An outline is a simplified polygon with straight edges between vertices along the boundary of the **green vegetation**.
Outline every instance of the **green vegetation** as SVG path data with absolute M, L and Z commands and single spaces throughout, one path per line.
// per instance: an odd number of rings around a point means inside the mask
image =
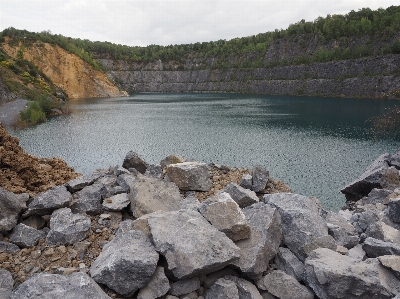
M 34 101 L 30 102 L 28 108 L 20 113 L 20 120 L 19 127 L 25 127 L 37 124 L 46 121 L 48 116 L 50 115 L 53 108 L 61 108 L 61 103 L 55 101 L 49 97 L 43 96 L 38 98 Z

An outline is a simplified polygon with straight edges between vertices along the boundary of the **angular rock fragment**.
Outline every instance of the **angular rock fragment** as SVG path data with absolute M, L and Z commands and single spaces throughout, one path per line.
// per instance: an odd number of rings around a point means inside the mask
M 382 267 L 376 259 L 371 259 L 363 262 L 340 254 L 326 248 L 319 248 L 310 253 L 305 262 L 308 284 L 314 291 L 318 298 L 344 298 L 348 299 L 359 298 L 391 298 L 399 292 L 400 282 L 387 270 Z
M 278 270 L 274 270 L 265 276 L 257 282 L 257 287 L 262 290 L 267 290 L 273 295 L 279 298 L 284 299 L 290 299 L 294 298 L 299 299 L 314 299 L 314 293 L 305 286 L 301 285 L 294 277 L 289 275 L 282 271 Z
M 105 199 L 103 202 L 102 207 L 103 205 L 104 209 L 111 211 L 120 211 L 127 207 L 130 203 L 130 200 L 128 194 L 124 193 L 120 193 L 122 194 L 118 194 Z
M 388 255 L 384 255 L 386 256 L 382 256 L 378 257 L 378 259 L 384 267 L 385 267 L 391 270 L 396 276 L 396 277 L 400 279 L 400 256 Z
M 238 294 L 240 299 L 263 299 L 260 293 L 255 285 L 248 281 L 244 279 L 231 276 L 227 276 L 224 278 L 235 282 L 238 290 Z
M 4 242 L 0 241 L 0 253 L 2 253 L 2 252 L 14 254 L 20 251 L 20 248 L 16 245 L 12 243 L 6 242 Z
M 304 281 L 306 277 L 305 276 L 305 268 L 303 263 L 287 248 L 280 247 L 278 251 L 278 253 L 275 259 L 276 268 L 279 270 L 283 271 L 287 274 L 293 276 L 298 281 Z
M 203 283 L 204 287 L 209 288 L 215 283 L 218 279 L 223 278 L 228 275 L 231 276 L 239 277 L 238 273 L 233 269 L 229 267 L 226 267 L 222 269 L 211 273 L 207 275 L 204 279 Z
M 170 292 L 168 292 L 172 295 L 177 296 L 188 294 L 193 292 L 199 289 L 200 287 L 200 281 L 198 277 L 194 277 L 194 278 L 185 279 L 172 283 Z
M 350 249 L 349 250 L 346 254 L 346 256 L 363 261 L 364 260 L 367 258 L 366 253 L 363 249 L 362 246 L 362 244 L 359 244 L 354 247 Z
M 146 214 L 158 211 L 164 211 L 166 212 L 179 210 L 181 207 L 182 198 L 176 185 L 161 179 L 142 176 L 138 176 L 131 187 L 131 191 L 129 195 L 131 204 L 130 208 L 134 217 L 138 218 Z
M 198 162 L 182 162 L 184 163 L 172 164 L 167 167 L 167 174 L 170 179 L 182 190 L 193 191 L 209 191 L 211 187 L 210 172 L 207 164 Z
M 131 151 L 129 152 L 128 152 L 123 162 L 122 167 L 125 167 L 123 168 L 128 169 L 133 168 L 137 170 L 142 174 L 144 174 L 145 173 L 148 166 L 148 163 L 140 156 L 135 152 Z
M 190 210 L 181 210 L 179 211 L 169 212 L 149 217 L 148 222 L 150 228 L 152 239 L 157 251 L 166 257 L 168 268 L 176 278 L 181 279 L 189 278 L 219 270 L 238 258 L 240 256 L 238 247 L 224 234 L 212 226 L 200 213 Z
M 381 221 L 376 221 L 378 222 L 371 223 L 365 233 L 367 237 L 369 237 L 381 240 L 387 242 L 391 242 L 397 245 L 398 246 L 400 246 L 400 231 L 388 225 Z
M 220 192 L 206 200 L 199 206 L 199 212 L 215 227 L 222 232 L 224 232 L 231 240 L 236 241 L 249 238 L 251 233 L 251 229 L 245 216 L 236 202 L 232 199 L 228 193 L 224 192 Z
M 319 214 L 319 207 L 314 201 L 307 197 L 300 195 L 289 193 L 278 193 L 276 194 L 268 194 L 264 196 L 264 200 L 267 204 L 277 208 L 280 214 L 282 221 L 282 225 L 283 241 L 290 250 L 302 261 L 304 261 L 308 253 L 319 247 L 327 247 L 332 249 L 336 249 L 336 245 L 333 238 L 328 235 L 328 228 L 325 221 Z
M 266 187 L 269 177 L 269 172 L 264 168 L 259 166 L 255 166 L 252 171 L 252 190 L 257 193 L 260 192 L 262 192 Z
M 110 299 L 110 297 L 86 274 L 79 272 L 73 273 L 70 275 L 65 276 L 57 274 L 53 274 L 42 272 L 43 273 L 36 274 L 30 277 L 17 288 L 15 292 L 11 295 L 10 299 L 61 299 L 65 298 L 84 299 L 90 298 L 103 299 Z
M 129 174 L 129 170 L 123 167 L 117 165 L 114 169 L 114 175 L 118 176 L 124 174 Z
M 163 171 L 160 165 L 149 165 L 145 173 L 146 176 L 157 178 L 163 178 Z
M 161 160 L 160 164 L 163 169 L 172 164 L 182 163 L 186 161 L 185 160 L 183 157 L 175 155 L 170 155 L 168 156 L 162 160 Z
M 98 257 L 92 264 L 90 270 L 91 276 L 96 282 L 104 284 L 118 293 L 124 296 L 132 296 L 136 291 L 145 286 L 152 278 L 155 272 L 159 256 L 148 238 L 142 232 L 131 230 L 117 235 L 113 240 L 106 244 Z
M 238 205 L 242 208 L 244 208 L 253 204 L 259 202 L 259 200 L 255 192 L 248 189 L 246 189 L 234 183 L 230 183 L 225 187 L 224 192 L 227 192 Z
M 10 237 L 10 242 L 15 244 L 21 247 L 26 248 L 32 247 L 36 245 L 41 238 L 45 237 L 45 233 L 43 231 L 37 230 L 24 224 L 20 223 L 12 230 Z
M 54 210 L 66 207 L 68 207 L 72 199 L 72 196 L 65 186 L 56 186 L 45 192 L 41 194 L 28 205 L 28 210 L 25 216 L 33 215 L 37 215 L 41 216 L 46 215 L 50 215 Z
M 191 209 L 197 211 L 199 206 L 200 206 L 200 202 L 199 201 L 194 194 L 187 194 L 190 192 L 187 192 L 186 197 L 181 203 L 181 209 Z
M 10 272 L 5 269 L 1 269 L 0 267 L 0 298 L 8 299 L 10 296 L 12 292 L 14 281 Z
M 83 188 L 92 184 L 104 175 L 101 171 L 94 171 L 93 173 L 86 175 L 84 175 L 68 182 L 67 185 L 68 190 L 73 193 L 82 190 Z
M 80 191 L 79 191 L 74 194 L 77 198 L 73 200 L 71 204 L 71 208 L 72 212 L 77 213 L 83 214 L 85 213 L 89 215 L 95 215 L 100 213 L 102 208 L 102 204 L 101 203 L 103 199 L 107 193 L 107 188 L 103 184 L 99 183 L 95 183 L 85 187 Z
M 19 215 L 22 209 L 19 199 L 15 194 L 4 189 L 0 187 L 0 232 L 6 232 L 12 229 L 17 223 Z
M 45 225 L 46 224 L 44 219 L 42 217 L 38 216 L 30 216 L 22 222 L 24 224 L 33 228 L 38 229 L 42 229 Z
M 391 190 L 374 188 L 371 191 L 368 195 L 368 196 L 362 199 L 362 203 L 363 205 L 370 204 L 379 204 L 377 203 L 383 204 L 387 204 L 388 202 L 388 198 L 387 198 L 392 192 Z
M 235 282 L 222 278 L 220 278 L 215 282 L 207 292 L 205 298 L 206 299 L 214 299 L 218 298 L 225 299 L 239 299 L 239 296 L 237 287 Z
M 239 184 L 242 187 L 246 189 L 252 190 L 252 186 L 253 178 L 250 174 L 243 174 L 243 175 Z
M 275 256 L 278 250 L 282 237 L 281 218 L 277 209 L 262 203 L 257 203 L 242 210 L 248 221 L 251 228 L 251 234 L 250 238 L 236 242 L 236 244 L 240 249 L 240 259 L 232 263 L 241 269 L 248 277 L 258 279 L 261 274 L 267 269 L 269 263 Z
M 388 215 L 391 220 L 396 223 L 400 223 L 400 197 L 395 197 L 397 198 L 390 199 L 388 203 Z
M 91 221 L 89 217 L 77 214 L 73 214 L 69 208 L 63 208 L 53 212 L 50 221 L 50 230 L 46 238 L 46 244 L 53 245 L 59 243 L 64 245 L 71 244 L 71 245 L 84 239 L 89 235 Z
M 116 181 L 119 186 L 127 193 L 130 192 L 133 185 L 137 177 L 131 174 L 123 174 L 119 176 L 118 177 Z
M 170 284 L 168 279 L 165 275 L 163 267 L 157 267 L 155 271 L 153 276 L 146 286 L 141 289 L 138 294 L 137 299 L 153 299 L 158 298 L 166 294 L 170 289 Z
M 385 255 L 400 255 L 400 247 L 395 244 L 391 242 L 387 242 L 373 238 L 369 237 L 364 241 L 363 245 L 363 249 L 366 253 L 369 258 L 374 258 Z
M 350 223 L 343 217 L 338 214 L 330 212 L 326 215 L 326 220 L 328 228 L 328 233 L 336 240 L 336 244 L 343 246 L 349 249 L 357 245 L 359 241 L 358 235 L 354 226 Z

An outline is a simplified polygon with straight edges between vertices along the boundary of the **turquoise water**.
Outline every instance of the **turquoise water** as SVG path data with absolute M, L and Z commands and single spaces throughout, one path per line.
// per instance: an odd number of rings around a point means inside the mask
M 339 192 L 342 187 L 359 176 L 376 157 L 385 152 L 395 152 L 399 146 L 399 140 L 372 141 L 368 133 L 367 118 L 384 113 L 386 108 L 396 105 L 395 101 L 272 96 L 225 94 L 138 94 L 125 98 L 90 99 L 70 101 L 71 115 L 54 118 L 36 127 L 11 133 L 19 138 L 22 146 L 28 153 L 42 157 L 60 157 L 79 172 L 88 173 L 97 168 L 107 168 L 111 165 L 121 164 L 126 153 L 131 150 L 136 151 L 151 163 L 158 163 L 168 154 L 177 154 L 202 161 L 241 167 L 266 166 L 273 178 L 281 179 L 297 193 L 317 197 L 327 209 L 338 210 L 344 203 L 344 196 Z

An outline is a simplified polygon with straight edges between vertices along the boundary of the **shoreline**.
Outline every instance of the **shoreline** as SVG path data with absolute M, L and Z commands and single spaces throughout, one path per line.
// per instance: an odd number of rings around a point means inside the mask
M 21 111 L 26 110 L 28 101 L 20 98 L 15 100 L 5 103 L 0 106 L 0 122 L 5 126 L 12 126 L 17 120 L 17 118 Z

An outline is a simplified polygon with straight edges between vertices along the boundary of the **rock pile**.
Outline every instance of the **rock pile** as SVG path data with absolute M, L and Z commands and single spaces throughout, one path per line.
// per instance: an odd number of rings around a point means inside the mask
M 123 163 L 124 167 L 117 166 L 75 179 L 28 199 L 0 189 L 0 231 L 3 235 L 0 244 L 0 287 L 3 298 L 133 298 L 146 299 L 283 298 L 400 298 L 400 224 L 398 210 L 400 206 L 399 169 L 400 153 L 381 157 L 354 183 L 344 188 L 343 192 L 356 201 L 346 209 L 335 213 L 324 210 L 316 199 L 288 192 L 270 193 L 277 190 L 286 191 L 282 183 L 271 179 L 267 170 L 258 166 L 249 171 L 185 160 L 176 156 L 169 156 L 158 165 L 149 165 L 137 153 L 129 152 Z

